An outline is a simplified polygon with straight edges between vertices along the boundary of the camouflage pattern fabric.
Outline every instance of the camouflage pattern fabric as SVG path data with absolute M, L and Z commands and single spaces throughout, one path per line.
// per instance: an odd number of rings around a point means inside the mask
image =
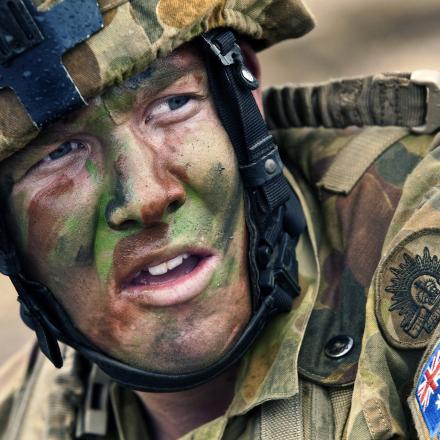
M 324 385 L 347 385 L 354 383 L 365 324 L 364 315 L 365 305 L 371 280 L 380 258 L 381 247 L 390 222 L 400 198 L 402 182 L 383 180 L 383 175 L 391 163 L 408 163 L 407 149 L 403 140 L 388 148 L 383 155 L 366 169 L 360 180 L 345 197 L 343 189 L 338 193 L 324 186 L 326 173 L 340 151 L 349 152 L 360 134 L 347 131 L 342 133 L 336 132 L 313 134 L 314 144 L 308 150 L 311 156 L 306 159 L 313 164 L 308 168 L 310 182 L 319 188 L 320 212 L 319 217 L 324 226 L 324 234 L 319 245 L 319 255 L 322 271 L 322 275 L 317 302 L 308 325 L 300 358 L 300 370 L 303 375 L 311 380 Z M 354 339 L 354 348 L 342 358 L 334 359 L 325 355 L 325 347 L 330 338 L 347 335 Z M 297 159 L 295 150 L 288 151 L 292 165 Z M 378 136 L 385 131 L 377 128 L 369 131 L 378 131 Z M 322 141 L 327 148 L 318 147 Z M 306 146 L 311 141 L 305 139 Z
M 35 346 L 28 345 L 1 368 L 0 375 L 2 386 L 0 398 L 0 439 L 23 439 L 68 440 L 72 438 L 76 421 L 76 410 L 83 398 L 84 387 L 80 378 L 79 358 L 73 349 L 67 347 L 63 347 L 63 357 L 65 361 L 65 367 L 60 370 L 54 369 L 40 353 L 35 357 L 32 353 L 38 353 Z M 29 361 L 32 357 L 32 368 L 29 367 Z
M 348 146 L 356 131 L 348 130 L 341 132 L 328 130 L 312 131 L 286 132 L 281 139 L 290 144 L 287 151 L 289 159 L 299 165 L 320 202 L 321 211 L 317 221 L 323 228 L 323 240 L 319 244 L 322 275 L 319 295 L 306 332 L 300 360 L 301 373 L 310 380 L 321 385 L 344 386 L 354 385 L 350 411 L 345 427 L 346 438 L 415 438 L 412 421 L 406 404 L 422 354 L 436 327 L 436 288 L 440 275 L 436 263 L 440 250 L 436 243 L 435 217 L 437 212 L 433 205 L 435 198 L 439 164 L 431 136 L 406 136 L 388 148 L 367 170 L 348 195 L 337 194 L 319 185 L 331 164 L 338 159 L 338 153 Z M 353 335 L 356 345 L 350 354 L 334 363 L 333 370 L 324 355 L 324 347 L 330 336 L 339 333 Z M 421 323 L 416 334 L 413 329 L 418 318 Z M 364 303 L 367 311 L 363 315 Z
M 64 55 L 63 62 L 83 97 L 89 99 L 98 95 L 107 87 L 121 82 L 129 77 L 146 69 L 150 63 L 158 57 L 163 57 L 182 44 L 189 41 L 204 31 L 218 27 L 231 27 L 241 34 L 248 36 L 253 39 L 257 48 L 264 48 L 282 40 L 301 36 L 313 28 L 313 19 L 301 0 L 186 0 L 184 6 L 180 0 L 99 0 L 99 4 L 104 17 L 105 27 L 99 32 Z M 0 90 L 0 161 L 19 150 L 37 136 L 38 132 L 25 110 L 11 89 L 5 88 Z M 33 0 L 42 11 L 54 6 L 58 1 L 52 0 Z
M 291 171 L 289 181 L 298 193 L 305 210 L 308 229 L 299 242 L 298 253 L 302 292 L 289 315 L 280 316 L 271 323 L 243 361 L 234 399 L 226 414 L 186 435 L 184 439 L 265 440 L 262 430 L 271 402 L 301 398 L 300 414 L 288 414 L 302 419 L 304 439 L 350 439 L 429 438 L 422 419 L 414 408 L 414 377 L 429 357 L 440 330 L 435 324 L 439 258 L 438 229 L 438 181 L 440 174 L 440 156 L 431 136 L 407 135 L 387 148 L 370 166 L 348 195 L 328 190 L 320 184 L 325 173 L 358 134 L 358 130 L 282 130 L 275 135 Z M 148 432 L 143 411 L 136 402 L 131 392 L 115 387 L 111 397 L 114 416 L 112 433 L 108 438 L 136 439 L 140 432 Z M 1 383 L 8 383 L 8 392 L 2 394 L 0 402 L 0 428 L 4 428 L 11 409 L 12 396 L 17 396 L 25 379 L 19 372 Z M 345 358 L 325 359 L 325 347 L 330 337 L 341 333 L 350 334 L 354 340 L 354 348 Z M 53 379 L 49 377 L 47 387 L 54 387 Z M 413 409 L 414 419 L 410 415 L 409 406 Z M 410 309 L 402 308 L 406 305 L 414 303 Z M 418 320 L 424 325 L 412 326 Z M 428 344 L 427 355 L 422 353 Z M 410 318 L 402 310 L 413 314 Z M 64 419 L 52 417 L 55 422 Z
M 323 185 L 325 174 L 360 133 L 355 130 L 280 130 L 275 134 L 290 169 L 289 180 L 301 199 L 309 227 L 298 247 L 301 295 L 296 299 L 291 313 L 274 319 L 243 361 L 234 399 L 226 414 L 186 435 L 185 439 L 265 439 L 261 427 L 268 423 L 265 415 L 273 402 L 301 398 L 300 414 L 289 414 L 302 420 L 304 439 L 348 439 L 431 438 L 416 402 L 415 380 L 429 361 L 438 343 L 440 315 L 440 156 L 438 144 L 431 136 L 406 135 L 391 145 L 371 164 L 347 194 Z M 156 57 L 163 56 L 204 30 L 227 25 L 253 38 L 258 47 L 264 47 L 286 38 L 299 36 L 311 28 L 314 22 L 300 1 L 294 0 L 190 0 L 183 5 L 175 0 L 100 0 L 100 6 L 106 23 L 103 30 L 65 55 L 63 61 L 81 92 L 87 99 L 145 69 Z M 18 433 L 14 438 L 74 438 L 74 417 L 84 391 L 78 376 L 76 355 L 72 352 L 67 370 L 59 373 L 43 360 L 30 376 L 22 357 L 14 360 L 0 372 L 0 438 L 7 432 Z M 13 92 L 4 88 L 0 93 L 0 160 L 19 150 L 38 134 Z M 125 438 L 129 440 L 147 437 L 144 413 L 131 392 L 114 387 L 111 399 L 113 417 L 108 439 Z M 329 358 L 325 353 L 330 338 L 339 335 L 351 336 L 354 346 L 343 358 Z M 57 0 L 36 1 L 42 11 L 54 6 Z M 12 419 L 26 422 L 19 425 L 9 423 Z M 29 405 L 21 406 L 26 397 Z

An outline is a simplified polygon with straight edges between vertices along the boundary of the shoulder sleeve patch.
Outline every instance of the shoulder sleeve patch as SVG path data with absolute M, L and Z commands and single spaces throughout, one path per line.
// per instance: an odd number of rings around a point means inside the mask
M 409 405 L 411 409 L 415 423 L 417 429 L 422 438 L 438 439 L 440 431 L 440 344 L 438 341 L 432 350 L 429 350 L 427 356 L 425 356 L 416 378 L 414 390 L 408 400 Z
M 376 280 L 376 316 L 387 340 L 394 346 L 401 348 L 425 348 L 440 320 L 440 229 L 431 228 L 421 230 L 409 235 L 392 250 L 380 266 Z

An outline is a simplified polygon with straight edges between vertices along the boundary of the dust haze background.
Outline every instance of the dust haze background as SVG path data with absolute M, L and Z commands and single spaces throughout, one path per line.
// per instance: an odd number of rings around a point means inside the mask
M 306 0 L 318 20 L 316 29 L 309 35 L 299 40 L 287 42 L 262 53 L 260 57 L 263 68 L 263 85 L 289 82 L 302 83 L 323 81 L 333 78 L 361 75 L 378 72 L 411 71 L 422 68 L 440 69 L 439 51 L 440 47 L 440 4 L 434 0 L 332 0 L 328 1 Z M 19 319 L 16 295 L 7 278 L 0 277 L 0 364 L 32 337 L 31 333 Z

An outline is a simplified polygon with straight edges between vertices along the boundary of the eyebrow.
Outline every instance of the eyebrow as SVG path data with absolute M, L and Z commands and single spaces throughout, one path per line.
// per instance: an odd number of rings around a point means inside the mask
M 187 63 L 179 63 L 179 57 L 177 56 L 158 60 L 145 70 L 124 82 L 113 90 L 137 90 L 138 93 L 141 93 L 143 98 L 154 96 L 180 79 L 203 69 L 202 63 L 198 61 Z

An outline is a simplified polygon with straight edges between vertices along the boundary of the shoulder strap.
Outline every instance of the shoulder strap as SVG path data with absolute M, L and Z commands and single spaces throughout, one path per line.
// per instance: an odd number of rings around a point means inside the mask
M 388 148 L 396 142 L 404 137 L 409 133 L 409 129 L 401 127 L 390 127 L 385 130 L 380 127 L 368 127 L 355 136 L 337 155 L 322 179 L 317 184 L 318 187 L 337 193 L 348 194 L 374 161 Z
M 423 70 L 411 73 L 384 74 L 348 79 L 344 79 L 316 85 L 291 85 L 280 87 L 271 87 L 264 92 L 264 103 L 269 127 L 273 129 L 280 128 L 305 127 L 345 128 L 349 126 L 396 126 L 407 127 L 418 133 L 431 133 L 440 128 L 440 73 L 435 71 Z
M 299 392 L 292 397 L 285 399 L 274 400 L 266 402 L 261 406 L 260 419 L 260 440 L 270 440 L 274 439 L 283 440 L 303 440 L 304 438 L 302 415 Z

